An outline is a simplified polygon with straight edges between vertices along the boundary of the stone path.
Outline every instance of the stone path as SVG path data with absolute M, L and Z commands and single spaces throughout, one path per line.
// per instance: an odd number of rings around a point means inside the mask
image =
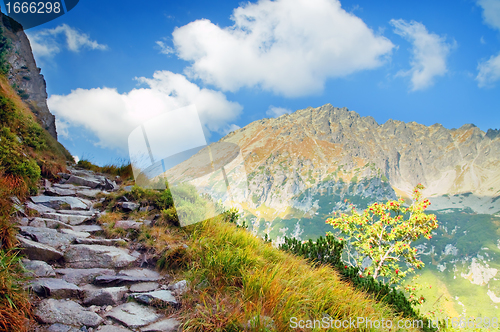
M 45 179 L 44 194 L 32 197 L 26 204 L 26 208 L 38 211 L 40 217 L 20 219 L 18 238 L 27 258 L 23 261 L 25 267 L 33 278 L 29 286 L 33 293 L 34 312 L 39 325 L 35 330 L 39 332 L 75 332 L 79 331 L 122 332 L 132 331 L 149 332 L 179 331 L 180 322 L 175 319 L 166 317 L 159 308 L 168 306 L 179 308 L 178 298 L 187 288 L 186 282 L 182 281 L 169 285 L 164 276 L 149 268 L 141 268 L 140 253 L 123 247 L 124 240 L 106 239 L 102 234 L 102 228 L 95 222 L 102 212 L 93 208 L 98 193 L 106 193 L 120 189 L 115 182 L 89 171 L 70 169 L 71 174 L 63 174 L 61 183 L 51 183 Z

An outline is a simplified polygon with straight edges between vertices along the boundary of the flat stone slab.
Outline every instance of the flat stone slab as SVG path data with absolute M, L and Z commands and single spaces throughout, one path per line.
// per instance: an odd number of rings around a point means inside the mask
M 27 239 L 18 235 L 16 236 L 20 243 L 20 247 L 23 248 L 24 255 L 25 253 L 29 259 L 34 260 L 39 260 L 47 262 L 57 260 L 63 257 L 63 253 L 50 246 L 37 242 Z
M 36 204 L 32 202 L 27 201 L 25 205 L 29 209 L 37 211 L 39 213 L 43 213 L 45 212 L 50 213 L 55 212 L 55 209 L 53 209 L 44 205 L 40 204 Z
M 98 331 L 99 332 L 132 332 L 132 331 L 126 328 L 120 326 L 108 325 L 102 325 Z
M 72 175 L 66 180 L 65 184 L 72 184 L 90 187 L 91 189 L 97 188 L 100 184 L 101 183 L 97 180 L 84 178 L 79 176 L 73 175 Z
M 91 217 L 96 215 L 100 213 L 97 211 L 79 210 L 56 210 L 56 214 L 57 213 L 65 215 L 73 215 L 86 216 Z
M 55 187 L 46 187 L 44 193 L 45 195 L 52 196 L 75 196 L 76 194 L 76 190 L 74 189 L 67 189 Z
M 136 268 L 134 269 L 129 269 L 120 271 L 117 275 L 121 275 L 135 277 L 156 278 L 157 278 L 157 280 L 161 278 L 161 275 L 156 271 L 144 268 Z
M 82 331 L 77 328 L 76 327 L 63 324 L 55 323 L 57 324 L 52 324 L 49 328 L 48 326 L 47 332 L 80 332 Z
M 35 204 L 39 204 L 44 205 L 53 209 L 61 209 L 61 206 L 69 205 L 72 210 L 87 210 L 91 207 L 91 202 L 83 199 L 74 197 L 66 197 L 68 196 L 63 197 L 47 196 L 42 195 L 40 196 L 32 196 L 31 199 Z
M 137 301 L 149 305 L 159 306 L 162 307 L 168 305 L 178 306 L 178 303 L 175 298 L 171 291 L 167 290 L 158 290 L 153 292 L 141 293 L 134 293 L 130 295 Z
M 97 276 L 106 275 L 115 275 L 116 273 L 113 269 L 97 268 L 82 269 L 66 268 L 63 269 L 56 269 L 55 272 L 62 275 L 62 279 L 70 283 L 73 283 L 77 285 L 86 284 L 91 283 Z
M 98 189 L 79 189 L 81 190 L 77 190 L 76 193 L 79 196 L 81 196 L 89 198 L 96 198 L 97 194 L 101 193 L 108 194 L 110 193 L 108 193 Z
M 149 292 L 153 291 L 159 288 L 159 284 L 155 282 L 142 282 L 140 283 L 134 284 L 130 286 L 130 292 L 134 293 L 138 293 Z
M 27 276 L 42 277 L 53 277 L 57 276 L 52 266 L 43 261 L 35 260 L 23 260 L 22 264 L 27 271 L 28 269 Z
M 73 225 L 72 230 L 82 232 L 86 232 L 93 233 L 103 231 L 103 229 L 101 226 L 97 225 L 77 225 L 79 226 L 74 226 Z
M 73 243 L 79 244 L 100 245 L 113 246 L 122 244 L 127 242 L 123 239 L 111 239 L 91 238 L 76 238 Z
M 156 281 L 160 278 L 137 277 L 132 276 L 116 275 L 113 276 L 109 275 L 105 275 L 101 276 L 95 277 L 94 284 L 99 285 L 116 285 L 129 284 L 143 282 L 151 282 Z
M 163 317 L 154 310 L 154 309 L 147 307 L 141 305 L 133 302 L 129 302 L 116 307 L 106 315 L 128 327 L 133 329 L 141 327 L 152 323 Z
M 89 216 L 75 215 L 70 214 L 50 213 L 44 213 L 43 212 L 42 217 L 56 220 L 72 225 L 77 225 L 81 224 L 86 221 L 91 219 L 93 218 Z
M 137 260 L 137 258 L 128 254 L 128 250 L 109 246 L 76 244 L 77 245 L 70 245 L 69 248 L 64 255 L 65 260 L 68 264 L 69 267 L 76 268 L 120 268 L 125 267 Z
M 52 219 L 35 217 L 34 219 L 29 222 L 29 226 L 34 227 L 45 227 L 55 229 L 67 228 L 71 229 L 73 227 L 60 221 Z
M 75 230 L 67 229 L 60 229 L 60 233 L 62 233 L 73 237 L 73 242 L 75 242 L 77 238 L 86 238 L 90 237 L 91 234 L 87 232 L 73 231 Z
M 120 302 L 128 291 L 128 287 L 110 287 L 100 288 L 90 285 L 86 285 L 82 288 L 83 296 L 83 305 L 94 305 L 103 306 L 112 305 L 116 305 Z
M 72 184 L 63 184 L 55 183 L 51 185 L 53 186 L 52 187 L 60 188 L 65 189 L 90 189 L 90 187 L 80 186 L 76 186 Z M 68 177 L 69 179 L 69 176 Z
M 52 324 L 57 323 L 77 326 L 86 325 L 84 326 L 96 327 L 102 323 L 103 319 L 95 313 L 87 310 L 76 302 L 69 300 L 64 300 L 46 299 L 41 301 L 37 308 L 35 308 L 34 313 L 37 319 L 41 322 L 47 324 Z
M 54 278 L 41 278 L 34 280 L 30 285 L 34 292 L 41 296 L 47 297 L 70 298 L 75 298 L 79 297 L 81 290 L 79 287 L 74 284 L 66 282 L 65 280 Z
M 59 233 L 56 229 L 35 227 L 27 226 L 19 226 L 20 234 L 27 236 L 36 241 L 40 243 L 48 245 L 54 248 L 60 248 L 64 246 L 68 246 L 74 239 L 75 237 L 67 234 L 63 234 Z
M 180 322 L 173 318 L 169 318 L 171 319 L 164 319 L 152 324 L 145 327 L 141 328 L 141 332 L 175 332 L 179 330 Z

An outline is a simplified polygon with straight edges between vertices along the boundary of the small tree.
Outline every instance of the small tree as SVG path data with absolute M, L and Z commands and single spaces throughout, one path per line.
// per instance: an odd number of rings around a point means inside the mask
M 386 203 L 374 203 L 360 214 L 352 207 L 350 215 L 342 214 L 336 218 L 330 218 L 326 222 L 346 235 L 347 243 L 356 251 L 351 257 L 355 261 L 351 265 L 361 268 L 363 261 L 368 257 L 372 263 L 362 271 L 366 275 L 372 275 L 376 280 L 379 276 L 387 279 L 390 284 L 396 283 L 416 268 L 421 269 L 425 264 L 418 258 L 417 249 L 411 247 L 411 243 L 423 236 L 429 239 L 432 237 L 431 232 L 439 226 L 435 215 L 423 212 L 430 204 L 428 199 L 422 200 L 421 191 L 424 187 L 420 184 L 413 189 L 413 204 L 405 208 L 403 199 L 391 200 Z M 407 264 L 399 264 L 401 256 Z

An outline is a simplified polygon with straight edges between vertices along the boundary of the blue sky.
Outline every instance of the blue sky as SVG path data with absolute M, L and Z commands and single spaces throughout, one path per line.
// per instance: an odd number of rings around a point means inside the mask
M 27 30 L 37 62 L 47 82 L 50 109 L 56 116 L 60 141 L 75 155 L 102 165 L 128 158 L 127 136 L 140 124 L 164 112 L 192 104 L 196 106 L 207 137 L 214 142 L 230 131 L 256 120 L 312 106 L 317 107 L 329 103 L 337 107 L 346 107 L 364 116 L 372 115 L 379 124 L 392 119 L 429 125 L 440 123 L 450 130 L 471 122 L 483 130 L 500 127 L 500 0 L 402 1 L 269 0 L 248 2 L 226 1 L 111 1 L 81 0 L 73 10 L 49 23 Z

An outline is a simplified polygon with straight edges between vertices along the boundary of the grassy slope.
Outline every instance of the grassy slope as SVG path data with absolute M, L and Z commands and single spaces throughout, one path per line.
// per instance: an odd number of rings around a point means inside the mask
M 23 278 L 18 253 L 13 249 L 16 244 L 14 223 L 12 214 L 14 211 L 11 197 L 16 197 L 23 201 L 28 195 L 36 192 L 37 183 L 41 175 L 50 178 L 57 178 L 57 173 L 64 170 L 66 160 L 70 160 L 71 156 L 68 151 L 40 126 L 28 106 L 21 99 L 9 84 L 4 76 L 0 74 L 0 221 L 0 295 L 0 330 L 9 331 L 26 331 L 26 318 L 30 316 L 31 309 L 25 291 L 22 286 Z

